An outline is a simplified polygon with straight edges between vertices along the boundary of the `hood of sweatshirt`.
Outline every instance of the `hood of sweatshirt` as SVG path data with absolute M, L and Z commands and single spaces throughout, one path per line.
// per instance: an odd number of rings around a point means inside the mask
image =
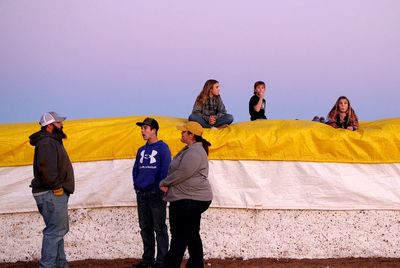
M 30 143 L 32 146 L 36 146 L 36 145 L 41 139 L 49 137 L 54 139 L 61 143 L 62 143 L 62 134 L 60 133 L 48 133 L 47 131 L 41 130 L 29 136 L 30 142 Z

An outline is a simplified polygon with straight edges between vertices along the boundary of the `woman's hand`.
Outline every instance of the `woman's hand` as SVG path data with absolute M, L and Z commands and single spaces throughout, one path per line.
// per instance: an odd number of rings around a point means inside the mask
M 216 116 L 214 115 L 210 115 L 209 119 L 209 123 L 210 125 L 214 125 L 216 122 Z
M 160 190 L 164 193 L 167 193 L 169 188 L 168 186 L 160 186 Z
M 351 126 L 348 126 L 347 129 L 353 131 L 355 129 Z

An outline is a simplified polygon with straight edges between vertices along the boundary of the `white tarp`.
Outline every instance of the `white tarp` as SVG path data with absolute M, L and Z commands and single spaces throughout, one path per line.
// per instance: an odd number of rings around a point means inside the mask
M 400 163 L 388 164 L 361 164 L 271 161 L 244 161 L 210 160 L 210 179 L 214 194 L 213 207 L 272 209 L 310 209 L 333 210 L 369 209 L 400 209 Z M 135 195 L 133 189 L 131 172 L 134 160 L 117 160 L 73 163 L 76 180 L 76 191 L 70 198 L 70 208 L 90 208 L 96 207 L 135 206 Z M 22 166 L 18 167 L 0 167 L 0 213 L 24 212 L 37 210 L 29 185 L 32 178 L 32 166 Z

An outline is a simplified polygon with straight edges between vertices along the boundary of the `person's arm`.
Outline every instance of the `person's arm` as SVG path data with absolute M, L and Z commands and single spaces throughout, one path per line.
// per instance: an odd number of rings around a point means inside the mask
M 202 115 L 203 111 L 202 113 L 203 108 L 202 110 L 203 107 L 198 104 L 196 100 L 193 106 L 192 113 L 195 114 Z
M 178 167 L 173 171 L 170 173 L 168 175 L 165 179 L 160 182 L 160 187 L 165 186 L 177 185 L 178 184 L 192 177 L 193 175 L 197 170 L 200 164 L 201 160 L 201 156 L 197 151 L 191 150 L 188 149 L 188 151 L 184 153 L 183 157 L 182 157 Z
M 41 174 L 41 184 L 48 189 L 52 190 L 61 188 L 61 184 L 59 180 L 58 164 L 57 155 L 57 147 L 54 143 L 47 142 L 39 144 L 37 150 L 37 160 L 36 158 L 39 174 Z
M 140 148 L 137 152 L 134 164 L 132 171 L 133 185 L 134 187 L 135 185 L 135 180 L 137 177 L 139 171 L 138 164 L 139 158 L 139 154 Z
M 259 112 L 261 109 L 263 105 L 264 95 L 264 94 L 259 95 L 261 96 L 257 96 L 258 98 L 258 102 L 253 106 L 255 107 L 253 107 L 256 112 Z
M 221 96 L 218 96 L 217 105 L 217 113 L 216 117 L 218 118 L 221 117 L 227 113 L 227 111 L 223 102 Z
M 196 102 L 195 102 L 192 110 L 192 114 L 196 114 L 201 116 L 202 117 L 208 122 L 209 120 L 209 115 L 205 115 L 203 109 L 204 111 L 204 105 L 200 105 Z
M 254 107 L 258 100 L 257 101 L 257 97 L 258 96 L 254 95 L 250 98 L 249 103 L 249 113 L 251 118 L 254 115 L 255 111 Z
M 336 122 L 337 121 L 333 121 L 329 119 L 328 118 L 328 122 L 326 124 L 331 126 L 335 128 L 338 128 L 338 126 Z
M 334 128 L 339 128 L 338 123 L 337 125 L 336 121 L 329 121 L 325 124 L 332 126 Z
M 358 118 L 356 114 L 354 112 L 352 115 L 352 118 L 350 118 L 348 129 L 354 131 L 358 129 L 359 125 Z
M 171 160 L 171 153 L 167 144 L 163 143 L 161 147 L 160 148 L 160 163 L 159 178 L 157 182 L 158 183 L 162 180 L 167 177 L 168 170 Z
M 333 115 L 335 114 L 329 113 L 327 117 L 327 121 L 326 124 L 332 126 L 334 128 L 339 128 L 339 125 L 337 124 L 337 120 L 335 116 Z

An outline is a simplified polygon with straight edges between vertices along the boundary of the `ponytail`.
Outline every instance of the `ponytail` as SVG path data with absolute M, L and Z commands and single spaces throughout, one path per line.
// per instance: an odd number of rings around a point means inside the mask
M 208 157 L 209 152 L 209 148 L 211 145 L 211 143 L 207 141 L 207 140 L 200 136 L 194 135 L 194 137 L 196 141 L 197 142 L 201 142 L 204 149 Z

